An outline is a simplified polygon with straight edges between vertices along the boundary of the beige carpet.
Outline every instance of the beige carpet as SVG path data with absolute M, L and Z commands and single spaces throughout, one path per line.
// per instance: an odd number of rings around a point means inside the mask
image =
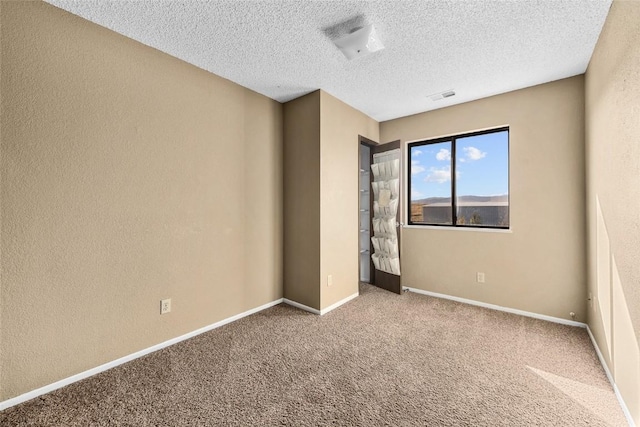
M 0 413 L 0 426 L 90 426 L 113 425 L 150 426 L 575 426 L 618 426 L 627 425 L 585 330 L 409 293 L 399 296 L 363 284 L 360 297 L 321 317 L 282 304 L 69 386 Z

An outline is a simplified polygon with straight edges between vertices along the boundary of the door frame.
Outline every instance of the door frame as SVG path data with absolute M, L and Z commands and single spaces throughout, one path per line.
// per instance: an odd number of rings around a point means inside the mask
M 369 259 L 371 275 L 370 276 L 371 284 L 382 289 L 398 294 L 402 294 L 401 274 L 397 276 L 386 272 L 375 269 L 371 256 L 373 249 L 371 242 L 369 238 Z M 402 166 L 403 162 L 402 147 L 401 140 L 390 141 L 389 143 L 381 144 L 360 135 L 359 136 L 359 145 L 365 145 L 371 147 L 369 163 L 373 164 L 373 157 L 375 148 L 380 148 L 388 145 L 388 150 L 382 150 L 382 152 L 392 150 L 397 148 L 401 150 L 399 155 L 400 164 L 399 177 L 400 181 L 398 210 L 396 216 L 396 222 L 402 224 L 402 211 L 401 207 L 402 199 L 402 186 L 403 182 L 402 175 L 404 172 Z M 370 191 L 369 204 L 369 228 L 373 233 L 373 193 Z M 397 234 L 398 244 L 398 251 L 401 267 L 400 271 L 402 272 L 401 236 L 402 225 L 399 225 Z M 373 180 L 373 173 L 370 173 L 370 187 Z M 360 260 L 358 259 L 359 276 L 360 274 Z M 360 161 L 360 156 L 358 156 L 358 162 Z M 360 217 L 357 224 L 360 224 Z M 357 240 L 360 242 L 360 235 Z M 358 173 L 360 168 L 358 163 Z M 358 257 L 360 255 L 358 250 Z
M 370 148 L 369 159 L 369 165 L 371 165 L 373 160 L 373 154 L 372 149 L 380 144 L 359 134 L 358 147 L 358 179 L 360 179 L 360 147 L 364 145 Z M 370 171 L 369 176 L 369 225 L 370 235 L 373 230 L 372 216 L 373 208 L 373 197 L 370 189 L 373 178 L 373 175 Z M 370 237 L 368 240 L 369 250 L 370 278 L 370 284 L 375 286 L 375 268 L 371 256 L 373 249 Z M 360 243 L 358 244 L 358 264 L 359 282 L 360 280 Z M 358 208 L 358 243 L 360 240 L 360 213 Z M 358 187 L 358 201 L 360 199 L 359 186 Z

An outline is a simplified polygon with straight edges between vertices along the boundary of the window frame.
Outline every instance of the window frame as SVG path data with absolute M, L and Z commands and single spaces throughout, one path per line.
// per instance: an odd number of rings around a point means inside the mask
M 507 125 L 482 130 L 416 141 L 407 143 L 407 202 L 406 207 L 407 211 L 407 225 L 413 227 L 433 227 L 467 229 L 504 230 L 511 230 L 511 181 L 510 172 L 511 168 L 510 149 L 510 127 Z M 507 193 L 509 225 L 505 226 L 482 225 L 470 224 L 457 224 L 456 165 L 456 142 L 458 139 L 495 133 L 507 131 L 507 163 L 508 195 Z M 413 222 L 411 218 L 411 185 L 412 181 L 411 176 L 411 149 L 415 147 L 426 146 L 445 142 L 451 142 L 451 161 L 450 165 L 451 177 L 451 196 L 452 224 L 441 224 L 418 222 Z

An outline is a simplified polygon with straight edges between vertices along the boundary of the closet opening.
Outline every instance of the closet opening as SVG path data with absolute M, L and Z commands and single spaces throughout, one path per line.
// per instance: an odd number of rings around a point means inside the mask
M 359 147 L 359 204 L 358 208 L 359 222 L 359 279 L 361 283 L 373 284 L 372 279 L 373 263 L 371 259 L 371 199 L 370 195 L 371 187 L 371 166 L 372 158 L 371 147 L 361 136 Z

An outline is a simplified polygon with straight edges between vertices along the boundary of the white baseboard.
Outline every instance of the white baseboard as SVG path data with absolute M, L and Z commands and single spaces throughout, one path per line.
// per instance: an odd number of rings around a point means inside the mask
M 233 316 L 183 335 L 166 341 L 72 376 L 4 401 L 0 402 L 0 411 L 19 404 L 107 370 L 169 346 L 222 326 L 250 315 L 274 306 L 283 302 L 287 304 L 318 315 L 323 315 L 357 297 L 360 293 L 356 293 L 322 310 L 315 309 L 288 299 L 282 298 Z M 408 287 L 402 288 L 412 292 L 492 309 L 573 326 L 585 327 L 606 375 L 612 386 L 630 427 L 636 427 L 629 411 L 618 389 L 593 335 L 588 325 L 582 323 L 495 305 Z
M 337 302 L 321 310 L 320 311 L 320 315 L 323 315 L 335 309 L 353 299 L 359 296 L 359 292 L 356 292 L 356 293 Z
M 31 391 L 10 399 L 0 402 L 0 411 L 19 404 L 73 383 L 105 371 L 112 368 L 185 340 L 214 329 L 276 305 L 281 303 L 285 300 L 282 298 L 276 300 L 225 319 L 172 339 L 163 342 L 88 370 Z
M 313 308 L 289 299 L 284 298 L 283 301 L 285 303 L 292 306 L 308 312 L 319 315 L 323 315 L 335 309 L 353 299 L 359 296 L 359 292 L 354 294 L 339 301 L 324 309 L 320 310 Z
M 604 370 L 607 377 L 611 384 L 624 414 L 630 427 L 636 427 L 633 419 L 627 406 L 618 389 L 613 377 L 608 367 L 596 341 L 588 325 L 587 327 L 587 331 L 592 343 L 594 347 L 599 360 Z
M 403 287 L 403 289 L 416 293 L 430 296 L 438 298 L 446 299 L 468 304 L 482 307 L 494 310 L 501 311 L 542 320 L 577 327 L 585 328 L 588 326 L 584 323 L 535 313 L 517 309 L 510 308 L 482 302 L 443 294 L 423 290 L 409 287 Z
M 525 311 L 481 302 L 453 296 L 407 287 L 402 288 L 416 293 L 455 301 L 468 304 L 525 316 L 557 323 L 584 328 L 586 329 L 602 366 L 605 371 L 606 375 L 612 386 L 615 394 L 617 398 L 630 427 L 636 427 L 635 423 L 618 389 L 594 337 L 588 325 L 584 323 Z
M 315 309 L 305 305 L 286 298 L 284 298 L 283 301 L 284 303 L 308 312 L 319 315 L 321 314 L 320 310 Z

